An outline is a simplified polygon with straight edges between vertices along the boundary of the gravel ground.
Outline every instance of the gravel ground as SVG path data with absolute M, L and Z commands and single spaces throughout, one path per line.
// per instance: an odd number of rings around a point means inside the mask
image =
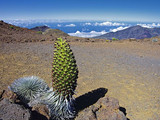
M 78 42 L 70 43 L 72 49 L 76 58 L 79 70 L 78 86 L 76 90 L 77 93 L 75 97 L 82 95 L 98 88 L 106 88 L 109 90 L 106 94 L 119 100 L 121 106 L 126 109 L 127 117 L 131 120 L 156 120 L 160 119 L 160 45 L 156 45 L 147 43 L 135 42 L 130 42 L 126 41 L 124 42 L 98 43 L 82 43 Z M 33 75 L 38 76 L 42 78 L 51 86 L 51 73 L 53 53 L 53 42 L 37 42 L 35 43 L 0 43 L 0 83 L 1 90 L 5 89 L 9 85 L 16 79 L 25 76 Z

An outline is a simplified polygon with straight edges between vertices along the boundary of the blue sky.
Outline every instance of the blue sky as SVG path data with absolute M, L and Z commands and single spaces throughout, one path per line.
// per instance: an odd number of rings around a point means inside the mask
M 124 21 L 128 21 L 149 22 L 160 22 L 160 0 L 1 0 L 0 3 L 0 19 L 4 20 L 9 19 L 57 19 L 76 20 L 97 20 Z

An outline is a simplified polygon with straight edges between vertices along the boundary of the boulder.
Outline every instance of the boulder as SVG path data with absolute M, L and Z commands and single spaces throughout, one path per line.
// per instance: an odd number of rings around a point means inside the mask
M 76 120 L 127 120 L 126 115 L 125 117 L 124 113 L 119 110 L 120 106 L 119 105 L 119 101 L 117 99 L 108 97 L 105 97 L 101 98 L 94 104 L 89 107 L 84 109 L 83 111 L 79 112 L 78 117 L 77 115 Z
M 0 120 L 30 120 L 31 117 L 30 110 L 23 107 L 23 106 L 16 104 L 15 104 L 11 102 L 7 99 L 4 99 L 0 101 Z

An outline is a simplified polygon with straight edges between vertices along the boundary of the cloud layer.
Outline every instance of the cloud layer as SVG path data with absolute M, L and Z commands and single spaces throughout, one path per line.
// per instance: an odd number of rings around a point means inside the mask
M 75 27 L 77 25 L 73 24 L 67 24 L 69 25 L 65 25 L 65 27 Z
M 87 37 L 88 38 L 97 36 L 102 35 L 108 32 L 104 31 L 98 32 L 94 31 L 88 32 L 82 32 L 78 31 L 74 33 L 67 33 L 72 36 L 83 37 Z
M 107 21 L 105 22 L 96 22 L 92 23 L 88 22 L 84 23 L 83 26 L 123 26 L 127 24 L 117 22 L 113 22 Z
M 89 38 L 102 35 L 108 33 L 104 30 L 100 32 L 95 31 L 87 32 L 83 32 L 77 31 L 74 33 L 68 33 L 69 35 L 74 36 L 81 37 L 85 37 Z M 115 32 L 126 29 L 129 27 L 125 27 L 119 26 L 121 27 L 118 27 L 114 29 L 110 29 L 109 33 L 110 32 Z
M 58 28 L 59 27 L 63 26 L 61 24 L 57 24 Z
M 160 23 L 155 24 L 157 23 L 155 23 L 151 23 L 153 24 L 136 24 L 139 25 L 143 27 L 149 28 L 160 27 Z
M 110 32 L 115 32 L 126 29 L 129 27 L 124 27 L 120 26 L 120 27 L 114 29 L 110 29 Z
M 88 22 L 87 22 L 82 25 L 87 26 L 92 25 L 92 23 Z
M 112 22 L 106 21 L 108 22 L 104 22 L 100 23 L 97 22 L 93 25 L 98 26 L 117 26 L 126 25 L 124 23 Z

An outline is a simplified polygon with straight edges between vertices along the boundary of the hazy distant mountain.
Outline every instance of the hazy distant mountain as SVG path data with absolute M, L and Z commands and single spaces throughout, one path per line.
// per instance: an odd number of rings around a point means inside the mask
M 157 36 L 160 36 L 160 28 L 145 28 L 138 25 L 137 26 L 133 26 L 126 29 L 120 31 L 107 33 L 103 35 L 94 37 L 94 38 L 107 39 L 117 38 L 118 39 L 125 39 L 134 38 L 138 39 L 149 38 Z
M 40 31 L 44 32 L 45 30 L 50 29 L 48 26 L 36 26 L 38 27 L 31 28 L 31 30 Z
M 38 27 L 31 28 L 31 30 L 38 31 L 42 31 L 43 33 L 43 34 L 47 35 L 60 37 L 63 36 L 63 37 L 70 36 L 66 33 L 65 33 L 62 31 L 58 29 L 52 29 L 47 26 L 36 26 Z
M 50 35 L 51 36 L 55 36 L 55 35 L 59 37 L 63 36 L 64 37 L 70 36 L 68 34 L 58 29 L 48 29 L 44 31 L 43 34 Z

